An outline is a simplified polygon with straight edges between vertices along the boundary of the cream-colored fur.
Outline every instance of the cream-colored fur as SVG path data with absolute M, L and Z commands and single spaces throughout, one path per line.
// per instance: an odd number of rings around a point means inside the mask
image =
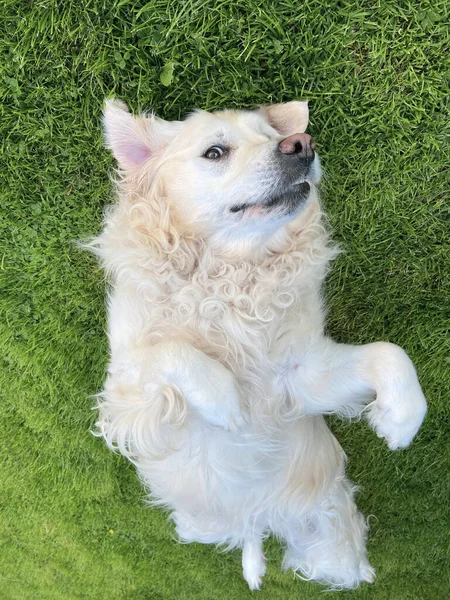
M 90 244 L 110 276 L 111 286 L 108 295 L 110 359 L 107 379 L 98 403 L 98 433 L 134 463 L 154 502 L 169 509 L 180 539 L 243 548 L 243 574 L 251 589 L 259 588 L 265 569 L 262 540 L 273 533 L 286 543 L 284 567 L 333 587 L 352 587 L 374 578 L 365 551 L 366 524 L 353 501 L 353 488 L 344 475 L 345 455 L 324 421 L 323 414 L 359 415 L 363 410 L 373 427 L 392 449 L 410 444 L 422 421 L 427 407 L 412 364 L 402 349 L 385 342 L 356 347 L 335 343 L 324 336 L 324 312 L 321 287 L 330 260 L 337 254 L 324 227 L 316 186 L 321 176 L 318 158 L 292 185 L 309 184 L 309 196 L 289 213 L 283 204 L 267 207 L 266 200 L 284 185 L 283 161 L 277 146 L 285 137 L 305 130 L 308 120 L 307 103 L 295 102 L 248 111 L 195 112 L 182 122 L 166 122 L 152 115 L 133 118 L 121 102 L 108 101 L 105 113 L 106 138 L 119 164 L 117 203 L 107 211 L 104 232 Z M 213 161 L 204 156 L 209 146 L 225 147 L 225 156 Z

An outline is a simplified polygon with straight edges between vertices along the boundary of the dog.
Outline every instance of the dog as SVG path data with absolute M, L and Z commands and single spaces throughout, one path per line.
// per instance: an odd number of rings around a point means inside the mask
M 245 110 L 194 111 L 183 121 L 166 121 L 150 113 L 134 117 L 122 101 L 107 100 L 104 117 L 107 144 L 118 163 L 117 202 L 107 209 L 103 232 L 90 243 L 111 281 L 107 298 L 110 359 L 105 385 L 98 397 L 97 434 L 134 464 L 153 504 L 167 508 L 180 540 L 242 549 L 243 575 L 251 590 L 259 589 L 265 572 L 264 539 L 273 534 L 286 546 L 282 567 L 335 589 L 356 587 L 375 578 L 366 553 L 367 524 L 354 502 L 355 487 L 345 476 L 345 454 L 325 423 L 324 415 L 337 414 L 347 418 L 363 415 L 392 450 L 410 445 L 426 414 L 426 403 L 412 362 L 402 348 L 390 343 L 378 342 L 360 346 L 337 343 L 324 335 L 325 310 L 321 289 L 329 264 L 338 251 L 329 238 L 318 196 L 321 168 L 314 141 L 306 132 L 309 116 L 307 102 L 295 101 Z

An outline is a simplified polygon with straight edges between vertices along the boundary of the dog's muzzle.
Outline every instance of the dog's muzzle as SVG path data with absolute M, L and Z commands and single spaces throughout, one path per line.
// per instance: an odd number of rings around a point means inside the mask
M 276 170 L 280 175 L 279 182 L 275 189 L 271 189 L 271 195 L 258 201 L 232 206 L 230 212 L 237 213 L 244 212 L 248 209 L 257 206 L 270 211 L 276 209 L 286 215 L 293 214 L 308 198 L 312 185 L 307 181 L 310 169 L 315 157 L 315 143 L 310 135 L 303 133 L 296 133 L 282 140 L 274 150 Z
M 296 133 L 286 138 L 279 143 L 278 148 L 279 152 L 285 157 L 289 157 L 287 160 L 295 161 L 304 167 L 308 168 L 314 160 L 315 154 L 314 152 L 315 148 L 315 143 L 310 135 L 303 133 Z
M 242 213 L 251 208 L 259 207 L 263 209 L 267 212 L 271 212 L 276 209 L 283 214 L 288 215 L 293 214 L 308 198 L 310 190 L 310 184 L 306 181 L 301 181 L 297 183 L 292 183 L 282 188 L 279 192 L 273 194 L 269 197 L 258 202 L 246 203 L 235 205 L 230 208 L 230 212 L 235 213 Z
M 303 133 L 296 133 L 286 138 L 279 143 L 275 153 L 275 158 L 278 164 L 280 171 L 285 175 L 287 180 L 291 182 L 306 180 L 315 157 L 315 143 L 310 135 Z

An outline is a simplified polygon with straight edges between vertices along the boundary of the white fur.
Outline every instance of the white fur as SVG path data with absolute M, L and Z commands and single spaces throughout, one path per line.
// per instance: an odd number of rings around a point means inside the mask
M 373 581 L 374 573 L 365 551 L 366 523 L 353 502 L 354 489 L 344 476 L 345 455 L 324 421 L 323 414 L 359 415 L 363 410 L 376 433 L 385 438 L 392 449 L 410 444 L 422 421 L 427 407 L 412 364 L 403 350 L 386 342 L 357 347 L 335 343 L 324 336 L 324 310 L 320 290 L 329 262 L 337 253 L 329 243 L 315 187 L 321 172 L 317 158 L 307 177 L 312 188 L 308 200 L 293 216 L 262 208 L 257 201 L 275 187 L 281 175 L 272 158 L 281 139 L 307 127 L 307 103 L 291 103 L 249 112 L 195 113 L 183 122 L 169 123 L 152 116 L 133 118 L 122 103 L 109 102 L 104 116 L 108 143 L 119 163 L 118 202 L 107 211 L 104 232 L 89 245 L 97 253 L 112 282 L 108 297 L 111 358 L 104 390 L 99 399 L 98 433 L 133 462 L 154 503 L 168 508 L 180 539 L 243 548 L 243 574 L 251 589 L 259 589 L 266 568 L 261 544 L 265 536 L 273 533 L 286 544 L 284 567 L 334 588 L 357 586 L 361 581 Z M 201 155 L 220 140 L 231 149 L 226 159 L 213 164 Z M 252 206 L 241 214 L 230 213 L 231 205 L 245 201 Z

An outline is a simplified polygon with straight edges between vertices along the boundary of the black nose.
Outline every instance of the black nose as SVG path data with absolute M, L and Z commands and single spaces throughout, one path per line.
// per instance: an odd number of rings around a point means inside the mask
M 311 136 L 304 133 L 296 133 L 286 138 L 279 143 L 278 147 L 281 153 L 285 155 L 295 155 L 299 158 L 309 163 L 313 161 L 315 154 L 314 155 L 315 144 Z

